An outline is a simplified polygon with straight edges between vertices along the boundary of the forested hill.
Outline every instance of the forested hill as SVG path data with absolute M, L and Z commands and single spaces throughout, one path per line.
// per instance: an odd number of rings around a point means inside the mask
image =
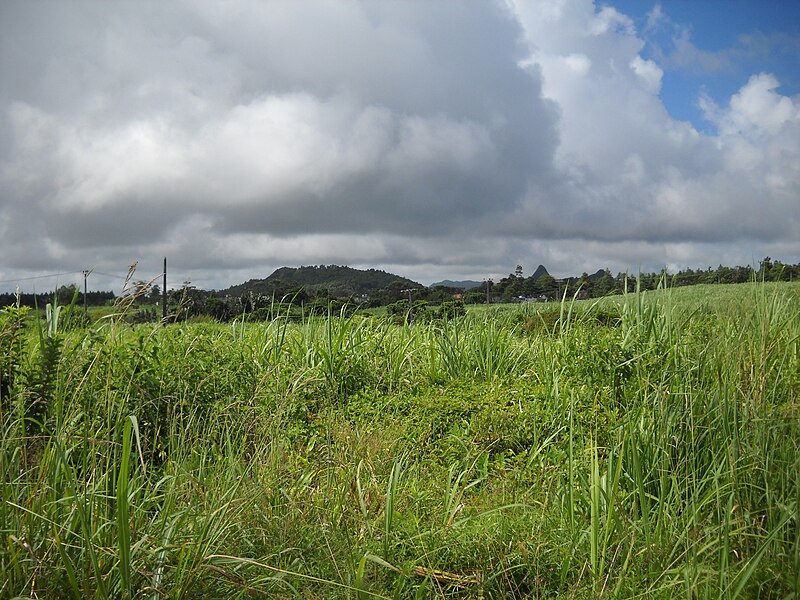
M 463 280 L 459 281 L 449 280 L 445 280 L 441 281 L 435 282 L 428 286 L 431 288 L 442 287 L 459 289 L 464 291 L 476 288 L 482 285 L 482 281 L 472 280 Z
M 265 279 L 255 279 L 219 292 L 225 295 L 240 296 L 249 292 L 268 295 L 282 295 L 288 291 L 302 288 L 307 292 L 314 292 L 325 289 L 331 295 L 341 297 L 369 293 L 386 288 L 393 284 L 405 288 L 421 288 L 420 283 L 377 269 L 360 270 L 345 266 L 330 265 L 322 266 L 302 266 L 298 268 L 284 267 L 278 269 Z

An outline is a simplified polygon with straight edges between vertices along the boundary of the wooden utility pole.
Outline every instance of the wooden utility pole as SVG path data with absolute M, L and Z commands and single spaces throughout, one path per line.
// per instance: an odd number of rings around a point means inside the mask
M 87 287 L 87 278 L 91 271 L 89 270 L 83 270 L 84 284 L 84 311 L 86 319 L 88 320 L 88 308 Z
M 167 259 L 168 258 L 164 257 L 163 268 L 163 276 L 162 299 L 162 317 L 164 321 L 166 321 L 167 315 Z
M 412 293 L 413 295 L 413 289 L 409 289 L 408 294 L 409 292 L 409 326 L 413 326 L 414 321 L 413 306 Z
M 413 326 L 414 319 L 413 310 L 413 305 L 412 294 L 415 289 L 412 288 L 402 290 L 403 292 L 407 292 L 409 296 L 409 307 L 408 320 L 409 326 Z

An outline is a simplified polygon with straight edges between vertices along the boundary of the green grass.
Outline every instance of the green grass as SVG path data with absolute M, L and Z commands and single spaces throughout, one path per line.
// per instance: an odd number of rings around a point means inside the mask
M 800 584 L 800 285 L 753 284 L 667 289 L 593 301 L 482 307 L 455 321 L 398 326 L 376 315 L 314 317 L 303 323 L 288 322 L 127 326 L 110 315 L 86 329 L 38 327 L 15 309 L 0 313 L 0 597 L 195 598 L 205 597 L 350 598 L 797 598 Z

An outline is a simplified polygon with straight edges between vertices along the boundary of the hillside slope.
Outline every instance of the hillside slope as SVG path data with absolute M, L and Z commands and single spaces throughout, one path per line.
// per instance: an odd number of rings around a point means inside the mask
M 308 292 L 314 292 L 325 289 L 333 296 L 344 296 L 368 294 L 387 287 L 392 284 L 410 288 L 422 287 L 420 283 L 380 270 L 372 269 L 362 270 L 344 266 L 330 265 L 322 266 L 281 267 L 265 279 L 254 279 L 221 291 L 222 295 L 239 296 L 249 292 L 270 295 L 276 292 L 282 294 L 291 289 L 304 289 Z

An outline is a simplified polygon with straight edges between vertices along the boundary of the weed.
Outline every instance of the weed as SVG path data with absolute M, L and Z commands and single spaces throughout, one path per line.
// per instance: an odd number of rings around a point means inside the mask
M 53 305 L 42 321 L 13 306 L 0 315 L 0 597 L 192 598 L 199 597 L 394 598 L 421 597 L 544 598 L 796 597 L 800 589 L 800 296 L 797 284 L 755 284 L 632 291 L 623 297 L 587 302 L 565 297 L 560 304 L 470 308 L 466 315 L 405 325 L 345 311 L 301 316 L 275 305 L 269 322 L 124 324 L 118 315 L 90 325 L 67 321 L 68 311 Z

